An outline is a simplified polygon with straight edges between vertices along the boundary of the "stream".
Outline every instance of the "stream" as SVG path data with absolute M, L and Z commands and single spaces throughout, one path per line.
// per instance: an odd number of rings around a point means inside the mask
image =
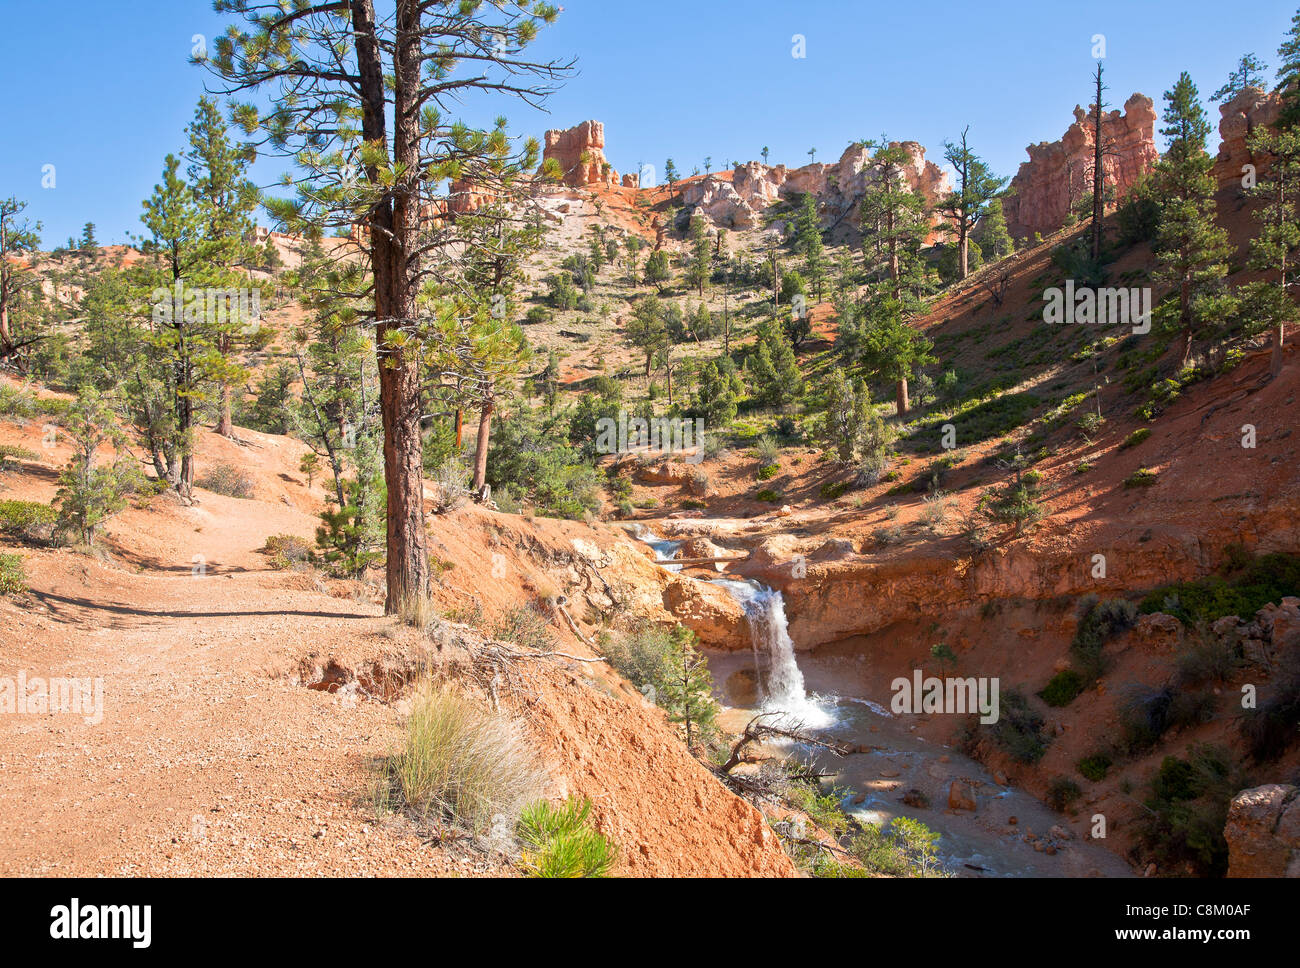
M 753 650 L 725 652 L 705 650 L 717 699 L 726 707 L 720 722 L 737 733 L 757 710 L 782 714 L 779 720 L 856 747 L 860 752 L 843 757 L 790 741 L 773 746 L 773 752 L 811 761 L 830 774 L 832 782 L 846 793 L 841 806 L 861 823 L 883 825 L 900 816 L 915 818 L 939 834 L 938 853 L 948 870 L 957 877 L 1134 877 L 1134 873 L 1124 859 L 1089 841 L 1086 810 L 1074 819 L 1054 812 L 1038 800 L 1012 786 L 1000 784 L 981 764 L 945 746 L 920 738 L 907 719 L 889 713 L 889 694 L 872 696 L 864 656 L 849 642 L 828 645 L 798 658 L 789 635 L 782 593 L 752 581 L 721 577 L 710 582 L 725 588 L 745 609 Z M 653 548 L 661 562 L 676 557 L 680 544 L 639 525 L 635 537 Z M 948 809 L 949 786 L 955 779 L 964 782 L 976 801 L 976 811 Z M 663 565 L 677 573 L 681 565 Z

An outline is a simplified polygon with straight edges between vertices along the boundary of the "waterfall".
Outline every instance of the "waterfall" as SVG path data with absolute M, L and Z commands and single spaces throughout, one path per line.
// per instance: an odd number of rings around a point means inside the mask
M 785 713 L 809 726 L 825 725 L 828 721 L 827 714 L 807 698 L 803 676 L 797 664 L 793 642 L 789 635 L 783 595 L 778 591 L 753 582 L 730 580 L 717 580 L 744 608 L 752 639 L 759 681 L 761 703 L 764 708 Z M 762 674 L 762 660 L 765 655 L 767 659 L 767 674 L 765 680 Z
M 751 634 L 761 705 L 765 710 L 784 713 L 790 721 L 811 727 L 823 727 L 833 722 L 833 717 L 807 697 L 803 676 L 796 662 L 794 644 L 789 635 L 783 594 L 752 581 L 729 579 L 715 579 L 710 583 L 723 586 L 744 609 Z M 660 562 L 678 557 L 682 541 L 663 538 L 638 522 L 633 529 L 634 537 L 653 548 Z M 681 572 L 682 565 L 664 564 L 666 571 Z

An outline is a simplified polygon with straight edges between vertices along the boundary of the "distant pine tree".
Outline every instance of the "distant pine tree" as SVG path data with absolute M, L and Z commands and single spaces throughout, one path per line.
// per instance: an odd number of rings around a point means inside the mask
M 1210 96 L 1210 102 L 1229 101 L 1248 87 L 1263 87 L 1263 73 L 1267 68 L 1265 63 L 1261 61 L 1251 52 L 1241 57 L 1236 67 L 1230 72 L 1227 82 Z
M 1211 126 L 1198 98 L 1198 92 L 1189 75 L 1183 71 L 1174 87 L 1163 95 L 1166 102 L 1161 133 L 1170 139 L 1169 147 L 1155 170 L 1161 209 L 1155 246 L 1159 265 L 1155 278 L 1174 284 L 1178 290 L 1180 326 L 1184 342 L 1182 361 L 1187 362 L 1193 343 L 1204 323 L 1205 300 L 1221 287 L 1227 273 L 1227 261 L 1233 250 L 1226 231 L 1216 224 L 1215 183 L 1212 173 L 1213 159 L 1205 148 Z

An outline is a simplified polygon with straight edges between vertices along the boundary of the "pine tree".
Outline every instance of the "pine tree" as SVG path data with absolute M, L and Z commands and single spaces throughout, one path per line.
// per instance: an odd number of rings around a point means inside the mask
M 1164 94 L 1166 104 L 1161 133 L 1171 139 L 1167 151 L 1155 169 L 1162 211 L 1155 241 L 1159 266 L 1156 278 L 1175 284 L 1179 295 L 1179 320 L 1184 342 L 1182 359 L 1185 364 L 1202 323 L 1202 301 L 1220 287 L 1227 273 L 1227 260 L 1233 250 L 1225 230 L 1216 225 L 1214 197 L 1216 186 L 1212 173 L 1213 159 L 1205 149 L 1210 126 L 1195 87 L 1185 71 L 1172 89 Z
M 687 747 L 694 750 L 698 744 L 709 741 L 716 730 L 716 720 L 719 708 L 712 695 L 712 679 L 705 657 L 697 650 L 695 632 L 679 624 L 673 629 L 665 660 L 664 676 L 658 702 L 667 710 L 671 722 L 683 724 Z
M 21 350 L 47 337 L 39 333 L 26 334 L 19 331 L 16 308 L 28 290 L 35 288 L 35 278 L 22 266 L 22 260 L 37 250 L 40 244 L 40 222 L 34 224 L 21 217 L 28 204 L 11 197 L 0 199 L 0 363 L 19 357 Z
M 1283 105 L 1277 122 L 1281 127 L 1288 128 L 1300 123 L 1300 11 L 1293 15 L 1285 40 L 1277 51 L 1279 65 L 1276 75 L 1277 83 L 1276 90 L 1283 94 Z
M 154 310 L 146 339 L 150 352 L 138 360 L 137 382 L 143 387 L 147 381 L 161 388 L 171 414 L 165 418 L 145 402 L 146 436 L 157 471 L 168 480 L 185 502 L 192 499 L 194 476 L 193 435 L 198 404 L 205 400 L 207 368 L 216 360 L 203 331 L 206 307 L 195 278 L 203 267 L 201 214 L 190 186 L 182 176 L 178 157 L 169 154 L 165 159 L 162 181 L 155 186 L 153 195 L 143 203 L 145 214 L 140 218 L 149 231 L 155 255 L 146 277 Z M 156 391 L 142 393 L 142 398 L 157 396 Z M 142 289 L 134 298 L 145 295 Z
M 645 353 L 645 379 L 650 380 L 652 365 L 655 355 L 668 340 L 668 336 L 664 318 L 664 308 L 657 296 L 647 295 L 639 300 L 634 308 L 632 317 L 627 323 L 625 332 L 630 343 Z
M 889 296 L 875 298 L 868 307 L 861 349 L 861 362 L 867 371 L 896 384 L 896 410 L 900 417 L 909 411 L 908 381 L 917 369 L 935 361 L 931 353 L 931 343 L 925 336 L 905 322 L 903 303 Z
M 702 299 L 705 286 L 712 276 L 712 256 L 713 244 L 709 239 L 707 222 L 702 215 L 693 215 L 690 222 L 691 257 L 687 267 L 686 278 L 688 285 L 695 287 Z
M 839 460 L 844 464 L 854 460 L 883 467 L 885 450 L 894 438 L 890 429 L 876 412 L 872 402 L 870 392 L 864 381 L 851 382 L 841 369 L 834 369 L 830 374 L 822 391 L 819 402 L 821 418 L 818 428 L 819 437 L 829 446 L 833 447 Z
M 1249 193 L 1263 203 L 1253 214 L 1262 224 L 1259 234 L 1250 241 L 1249 267 L 1271 277 L 1251 285 L 1249 289 L 1255 317 L 1273 326 L 1271 371 L 1275 376 L 1281 369 L 1286 324 L 1296 313 L 1290 292 L 1296 283 L 1300 226 L 1300 129 L 1259 128 L 1249 137 L 1248 144 L 1252 154 L 1267 156 L 1271 161 L 1266 173 Z
M 951 220 L 946 227 L 957 236 L 959 279 L 965 279 L 969 272 L 969 239 L 971 230 L 983 215 L 989 202 L 1001 191 L 1008 179 L 994 176 L 986 163 L 970 149 L 968 142 L 969 128 L 965 128 L 958 142 L 945 142 L 945 159 L 957 171 L 957 188 L 940 202 L 940 209 Z
M 985 262 L 989 263 L 1001 260 L 1014 252 L 1014 242 L 1009 232 L 1005 217 L 1001 198 L 994 198 L 989 203 L 986 213 L 979 226 L 979 245 Z
M 826 272 L 824 249 L 819 215 L 814 197 L 810 191 L 804 195 L 800 211 L 796 220 L 795 251 L 805 259 L 805 275 L 817 293 L 818 302 L 821 300 Z
M 714 361 L 706 361 L 701 368 L 696 394 L 696 406 L 700 413 L 712 428 L 725 428 L 735 418 L 737 411 L 737 403 L 730 381 Z
M 310 234 L 354 228 L 365 243 L 359 252 L 372 277 L 366 312 L 373 324 L 379 367 L 387 507 L 387 611 L 391 614 L 429 596 L 430 577 L 422 479 L 424 352 L 438 337 L 433 324 L 446 317 L 430 304 L 472 288 L 466 277 L 478 259 L 447 218 L 441 186 L 456 179 L 501 202 L 521 198 L 538 165 L 541 149 L 535 139 L 514 142 L 503 119 L 484 130 L 462 122 L 446 110 L 475 94 L 517 97 L 537 107 L 549 96 L 551 82 L 567 74 L 572 64 L 535 58 L 526 49 L 560 12 L 550 3 L 433 5 L 416 0 L 392 0 L 378 16 L 374 0 L 322 7 L 249 5 L 242 0 L 216 0 L 216 9 L 243 22 L 217 38 L 215 54 L 204 62 L 223 84 L 218 92 L 251 99 L 234 106 L 234 117 L 247 134 L 258 134 L 297 161 L 294 198 L 268 200 L 267 209 L 291 231 Z M 479 65 L 468 73 L 459 68 L 467 62 Z M 258 103 L 274 104 L 264 114 Z
M 83 227 L 82 237 L 79 244 L 79 249 L 84 252 L 90 253 L 98 248 L 98 243 L 96 237 L 96 228 L 93 222 L 87 222 Z
M 1227 82 L 1209 97 L 1211 102 L 1229 101 L 1249 87 L 1262 88 L 1263 73 L 1267 68 L 1266 64 L 1256 58 L 1252 52 L 1242 56 L 1237 65 L 1230 73 Z
M 804 384 L 792 345 L 781 327 L 776 325 L 769 319 L 759 324 L 754 350 L 747 359 L 746 366 L 756 398 L 764 404 L 783 407 L 797 400 L 804 393 Z
M 714 323 L 712 315 L 705 303 L 701 302 L 690 316 L 688 323 L 691 335 L 697 343 L 703 340 L 708 339 L 714 334 Z
M 865 235 L 873 244 L 878 255 L 884 259 L 895 298 L 902 299 L 904 286 L 920 261 L 919 252 L 928 229 L 924 199 L 909 189 L 904 176 L 904 167 L 911 162 L 910 154 L 900 145 L 892 145 L 883 138 L 870 159 L 876 175 L 867 185 L 860 207 L 860 221 Z
M 1105 148 L 1103 137 L 1104 100 L 1103 67 L 1100 59 L 1097 64 L 1095 76 L 1095 98 L 1092 106 L 1093 124 L 1092 208 L 1091 217 L 1091 256 L 1094 263 L 1100 263 L 1102 249 L 1106 195 L 1104 158 Z
M 667 282 L 672 278 L 667 253 L 663 250 L 657 250 L 648 257 L 644 270 L 646 283 L 654 286 L 662 292 L 662 284 Z
M 187 129 L 189 148 L 185 156 L 189 164 L 187 172 L 198 211 L 201 228 L 202 283 L 211 288 L 235 291 L 251 287 L 247 272 L 241 270 L 257 261 L 258 254 L 251 238 L 253 230 L 252 214 L 260 200 L 259 190 L 245 175 L 251 159 L 248 149 L 234 145 L 215 101 L 206 97 L 200 99 L 192 122 Z M 218 404 L 217 434 L 232 437 L 232 389 L 247 381 L 248 370 L 235 359 L 241 348 L 258 349 L 268 345 L 275 331 L 256 323 L 242 298 L 235 301 L 242 308 L 205 321 L 205 336 L 215 351 L 209 362 L 209 377 L 217 384 Z
M 112 405 L 92 386 L 82 386 L 62 421 L 63 428 L 73 442 L 73 457 L 59 477 L 55 503 L 58 510 L 57 528 L 66 533 L 75 532 L 84 546 L 92 547 L 100 528 L 107 519 L 125 507 L 126 497 L 138 475 L 127 451 L 127 435 L 120 429 Z M 100 451 L 109 446 L 114 452 L 108 465 L 101 465 L 98 459 Z

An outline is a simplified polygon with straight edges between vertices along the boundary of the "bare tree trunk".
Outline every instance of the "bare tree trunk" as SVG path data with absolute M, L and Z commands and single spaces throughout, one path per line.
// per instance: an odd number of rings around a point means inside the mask
M 1099 61 L 1096 76 L 1096 99 L 1095 103 L 1093 200 L 1092 231 L 1092 260 L 1100 261 L 1102 244 L 1104 212 L 1104 179 L 1102 131 L 1103 90 L 1102 75 L 1102 66 Z
M 898 381 L 897 385 L 896 402 L 897 414 L 900 416 L 906 415 L 910 405 L 908 389 L 908 379 L 905 377 Z
M 1283 351 L 1285 331 L 1285 323 L 1279 321 L 1274 330 L 1270 368 L 1271 375 L 1276 376 L 1280 373 L 1283 363 Z

